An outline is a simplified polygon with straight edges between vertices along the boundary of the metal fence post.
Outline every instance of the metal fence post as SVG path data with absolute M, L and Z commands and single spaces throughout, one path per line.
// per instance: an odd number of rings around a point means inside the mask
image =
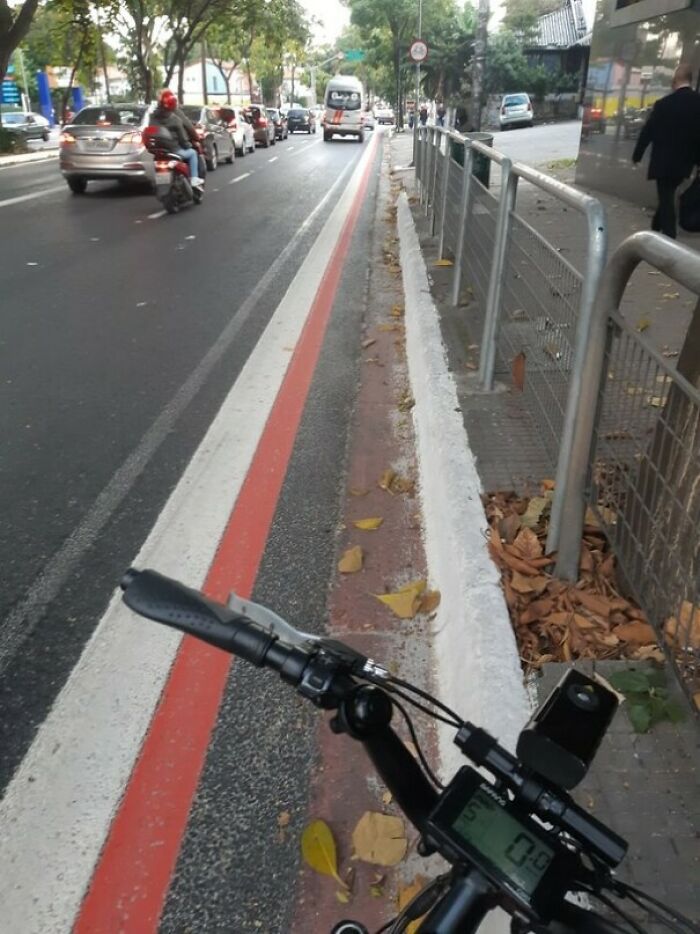
M 463 176 L 461 190 L 460 208 L 452 291 L 452 304 L 456 307 L 459 303 L 462 274 L 464 244 L 469 207 L 473 160 L 473 150 L 471 144 L 466 140 L 462 139 L 464 155 L 463 164 Z
M 564 579 L 574 580 L 578 577 L 581 541 L 585 512 L 585 487 L 590 459 L 600 385 L 608 376 L 603 372 L 609 313 L 618 309 L 628 281 L 639 262 L 645 260 L 686 287 L 700 295 L 700 277 L 696 252 L 662 236 L 649 232 L 639 232 L 626 239 L 610 259 L 601 278 L 598 294 L 590 319 L 586 341 L 580 350 L 580 390 L 577 394 L 577 403 L 566 475 L 556 487 L 554 505 L 560 513 L 560 526 L 558 556 L 555 573 Z
M 424 126 L 425 137 L 426 159 L 426 170 L 424 174 L 425 200 L 424 199 L 425 216 L 427 217 L 429 213 L 430 189 L 430 183 L 431 173 L 434 162 L 434 148 L 432 142 L 430 128 Z
M 591 340 L 601 340 L 604 346 L 605 334 L 598 329 L 593 320 L 596 313 L 596 299 L 607 256 L 607 229 L 605 209 L 597 199 L 589 198 L 585 208 L 588 225 L 588 258 L 584 277 L 574 344 L 574 354 L 558 457 L 555 484 L 555 491 L 565 488 L 573 453 L 572 442 L 579 414 L 581 396 L 590 389 L 583 384 L 583 373 Z M 551 554 L 559 548 L 562 523 L 563 497 L 555 493 L 547 539 L 547 552 Z M 578 572 L 580 542 L 575 555 L 575 571 L 567 579 L 574 579 Z M 571 571 L 571 559 L 568 554 L 564 562 Z M 596 403 L 593 396 L 593 408 Z
M 422 168 L 421 161 L 422 153 L 418 128 L 414 128 L 414 168 L 416 188 L 419 195 L 419 200 L 420 202 L 422 184 L 421 179 Z
M 445 160 L 442 183 L 440 228 L 438 250 L 438 259 L 443 259 L 445 235 L 447 206 L 447 199 L 450 173 L 452 161 L 451 156 L 451 134 L 447 133 L 444 136 L 446 149 L 445 156 Z
M 433 141 L 433 148 L 432 175 L 430 186 L 430 206 L 433 212 L 433 222 L 435 213 L 435 193 L 437 177 L 437 168 L 440 151 L 440 144 L 441 138 L 437 128 L 432 127 Z
M 492 389 L 501 301 L 502 283 L 511 226 L 511 214 L 515 205 L 518 177 L 512 171 L 512 161 L 508 158 L 502 158 L 501 194 L 487 298 L 480 359 L 479 379 L 482 387 L 488 391 Z M 478 150 L 482 147 L 478 142 L 475 146 Z

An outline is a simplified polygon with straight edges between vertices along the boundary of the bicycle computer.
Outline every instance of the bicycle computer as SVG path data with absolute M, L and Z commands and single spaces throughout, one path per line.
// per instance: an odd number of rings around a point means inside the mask
M 549 920 L 552 908 L 560 902 L 572 877 L 575 863 L 573 854 L 525 811 L 486 781 L 472 767 L 464 766 L 457 774 L 442 794 L 428 821 L 426 836 L 448 860 L 475 865 L 504 894 L 511 905 L 540 920 Z

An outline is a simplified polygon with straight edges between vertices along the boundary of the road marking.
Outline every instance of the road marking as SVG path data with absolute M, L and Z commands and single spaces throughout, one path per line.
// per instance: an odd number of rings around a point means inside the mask
M 268 159 L 269 164 L 270 163 L 272 163 L 278 160 L 279 156 L 275 156 Z
M 302 142 L 307 143 L 294 154 L 294 156 L 303 154 L 310 148 L 323 142 L 323 139 L 315 139 L 317 140 L 305 141 Z
M 40 191 L 18 196 L 0 201 L 0 207 L 10 206 L 10 205 L 32 200 L 62 191 L 66 191 L 66 185 L 59 185 Z
M 167 214 L 167 210 L 162 210 L 148 215 L 148 219 L 157 219 Z
M 290 151 L 294 149 L 295 147 L 292 145 L 290 145 L 286 147 L 286 151 Z
M 115 594 L 72 674 L 64 686 L 0 803 L 0 834 L 3 840 L 3 873 L 2 877 L 3 929 L 31 934 L 71 930 L 106 835 L 181 640 L 177 633 L 134 619 Z M 315 266 L 310 252 L 284 298 L 291 320 L 278 308 L 134 562 L 141 566 L 149 564 L 196 587 L 201 586 L 252 459 L 285 369 L 290 363 L 289 346 L 295 344 L 305 320 L 304 296 L 312 297 L 323 272 L 323 255 L 315 251 Z M 157 449 L 256 308 L 260 297 L 270 288 L 319 213 L 335 198 L 355 160 L 349 162 L 254 289 L 216 342 L 100 496 L 90 512 L 30 588 L 6 629 L 0 647 L 13 651 L 32 630 L 70 572 L 99 535 Z M 323 247 L 330 242 L 328 220 L 315 242 Z M 339 205 L 330 217 L 342 218 Z
M 76 934 L 112 931 L 131 934 L 157 930 L 232 661 L 231 657 L 190 637 L 183 640 L 157 710 L 109 832 L 87 894 L 72 930 Z M 369 182 L 376 145 L 366 153 L 276 311 L 264 335 L 275 334 L 279 351 L 279 333 L 292 322 L 294 353 L 288 364 L 272 368 L 264 356 L 262 366 L 268 371 L 274 390 L 266 399 L 237 396 L 247 412 L 253 407 L 265 409 L 264 426 L 250 461 L 246 458 L 244 478 L 202 589 L 209 596 L 224 603 L 231 589 L 246 598 L 251 595 L 265 548 L 352 239 Z M 240 455 L 229 449 L 232 468 L 240 465 Z M 255 352 L 248 361 L 259 368 L 261 364 Z M 230 438 L 234 445 L 241 445 L 232 431 Z
M 228 184 L 234 184 L 243 180 L 249 177 L 253 173 L 247 172 L 230 180 Z

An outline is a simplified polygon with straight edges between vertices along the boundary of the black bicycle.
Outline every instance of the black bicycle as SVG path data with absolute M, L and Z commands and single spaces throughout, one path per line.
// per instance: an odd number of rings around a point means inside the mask
M 605 684 L 571 669 L 521 732 L 515 758 L 484 730 L 459 718 L 448 706 L 340 642 L 300 632 L 270 610 L 232 594 L 228 607 L 214 602 L 198 592 L 151 570 L 129 570 L 122 581 L 125 603 L 137 613 L 194 636 L 258 667 L 269 667 L 319 708 L 335 711 L 330 729 L 360 740 L 399 807 L 420 833 L 419 854 L 440 853 L 452 868 L 429 883 L 381 932 L 400 933 L 422 916 L 420 934 L 465 934 L 476 930 L 486 914 L 498 906 L 510 914 L 513 934 L 529 931 L 557 934 L 639 934 L 645 930 L 629 910 L 644 909 L 648 917 L 678 934 L 698 934 L 698 925 L 640 890 L 615 878 L 614 869 L 626 855 L 627 842 L 575 804 L 567 792 L 583 778 L 617 707 L 619 698 Z M 470 765 L 463 766 L 445 787 L 433 773 L 421 749 L 406 704 L 456 728 L 455 744 L 472 763 L 491 774 L 492 782 Z M 405 721 L 417 751 L 416 760 L 390 725 L 395 710 Z M 365 926 L 353 921 L 342 921 L 332 934 L 368 934 Z M 608 916 L 601 916 L 587 905 L 592 898 L 606 907 Z M 629 902 L 628 911 L 613 899 Z

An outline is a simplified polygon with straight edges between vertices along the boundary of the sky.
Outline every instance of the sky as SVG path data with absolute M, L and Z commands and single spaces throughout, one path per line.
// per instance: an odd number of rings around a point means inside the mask
M 319 44 L 332 43 L 349 21 L 349 10 L 337 0 L 302 0 L 304 6 L 310 16 L 321 21 L 322 25 L 317 25 L 314 31 L 314 39 Z M 584 14 L 589 25 L 592 26 L 595 10 L 596 0 L 583 0 Z M 501 21 L 503 11 L 497 10 L 500 5 L 498 0 L 490 0 L 493 14 L 490 27 L 494 28 Z

